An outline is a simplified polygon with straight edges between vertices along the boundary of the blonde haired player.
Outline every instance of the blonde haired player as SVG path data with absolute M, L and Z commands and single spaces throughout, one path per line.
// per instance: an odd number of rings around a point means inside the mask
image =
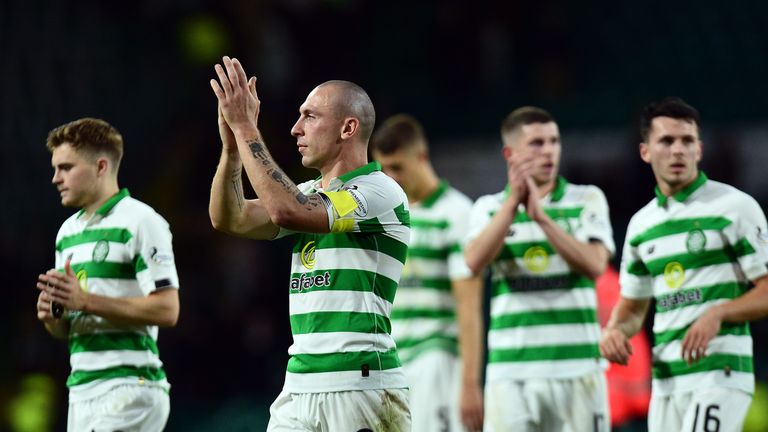
M 168 223 L 149 206 L 131 197 L 127 189 L 120 189 L 116 180 L 123 151 L 123 139 L 116 129 L 101 119 L 84 118 L 60 126 L 49 133 L 47 147 L 52 152 L 53 182 L 60 194 L 62 205 L 81 209 L 63 223 L 56 237 L 55 268 L 39 276 L 37 315 L 51 335 L 68 341 L 72 371 L 67 381 L 69 392 L 68 430 L 72 432 L 98 430 L 124 430 L 154 432 L 164 428 L 170 412 L 169 387 L 157 347 L 158 327 L 173 327 L 179 316 L 178 280 Z

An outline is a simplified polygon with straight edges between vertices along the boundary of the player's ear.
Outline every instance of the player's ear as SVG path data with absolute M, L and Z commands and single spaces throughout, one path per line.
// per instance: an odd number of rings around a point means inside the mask
M 639 145 L 639 151 L 641 158 L 644 162 L 649 163 L 651 162 L 649 151 L 649 147 L 647 143 L 643 142 L 642 141 Z
M 341 131 L 341 139 L 349 139 L 357 133 L 360 126 L 360 120 L 354 117 L 346 117 L 344 121 Z
M 703 156 L 704 142 L 699 140 L 698 145 L 698 154 L 696 160 L 698 162 L 700 162 Z
M 427 149 L 425 148 L 419 148 L 417 152 L 417 156 L 419 161 L 428 161 L 429 159 L 429 154 Z
M 505 160 L 509 160 L 512 155 L 513 151 L 513 150 L 510 146 L 506 145 L 505 144 L 502 148 L 502 154 Z
M 99 157 L 96 162 L 97 164 L 97 172 L 99 176 L 102 176 L 108 174 L 111 170 L 111 164 L 109 160 L 107 158 L 103 157 Z

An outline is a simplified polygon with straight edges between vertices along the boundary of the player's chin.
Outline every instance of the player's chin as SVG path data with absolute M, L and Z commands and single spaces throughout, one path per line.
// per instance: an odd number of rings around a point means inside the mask
M 61 198 L 61 205 L 64 207 L 81 207 L 77 201 L 68 196 L 65 196 Z
M 544 185 L 549 183 L 555 180 L 557 176 L 556 170 L 547 171 L 540 173 L 533 177 L 538 185 Z
M 301 161 L 302 165 L 307 168 L 318 168 L 316 162 L 316 160 L 307 155 L 303 155 Z

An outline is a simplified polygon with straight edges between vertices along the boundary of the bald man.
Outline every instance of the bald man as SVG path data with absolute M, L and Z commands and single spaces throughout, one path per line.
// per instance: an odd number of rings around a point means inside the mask
M 263 240 L 292 235 L 295 239 L 289 288 L 290 319 L 293 338 L 283 391 L 271 407 L 268 431 L 298 430 L 317 431 L 410 431 L 407 384 L 391 334 L 390 313 L 406 256 L 410 229 L 407 195 L 393 179 L 382 173 L 378 163 L 367 163 L 367 146 L 376 119 L 372 102 L 364 90 L 349 81 L 328 81 L 312 90 L 300 108 L 300 117 L 290 132 L 296 137 L 302 165 L 319 170 L 320 178 L 296 185 L 275 163 L 258 129 L 259 102 L 254 77 L 248 79 L 238 59 L 223 58 L 223 64 L 215 67 L 218 79 L 210 82 L 219 104 L 219 129 L 223 145 L 222 155 L 212 185 L 209 213 L 214 228 L 238 236 Z M 247 200 L 243 196 L 241 175 L 243 167 L 259 199 Z

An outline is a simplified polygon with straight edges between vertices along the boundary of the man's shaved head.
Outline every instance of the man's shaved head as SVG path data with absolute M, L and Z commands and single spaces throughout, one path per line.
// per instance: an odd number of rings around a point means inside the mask
M 332 86 L 338 90 L 337 97 L 335 101 L 337 113 L 342 117 L 354 117 L 358 119 L 360 124 L 360 130 L 359 135 L 362 142 L 367 143 L 370 138 L 374 128 L 375 122 L 375 112 L 373 104 L 367 93 L 358 85 L 349 81 L 341 80 L 332 80 L 320 84 L 317 88 Z

